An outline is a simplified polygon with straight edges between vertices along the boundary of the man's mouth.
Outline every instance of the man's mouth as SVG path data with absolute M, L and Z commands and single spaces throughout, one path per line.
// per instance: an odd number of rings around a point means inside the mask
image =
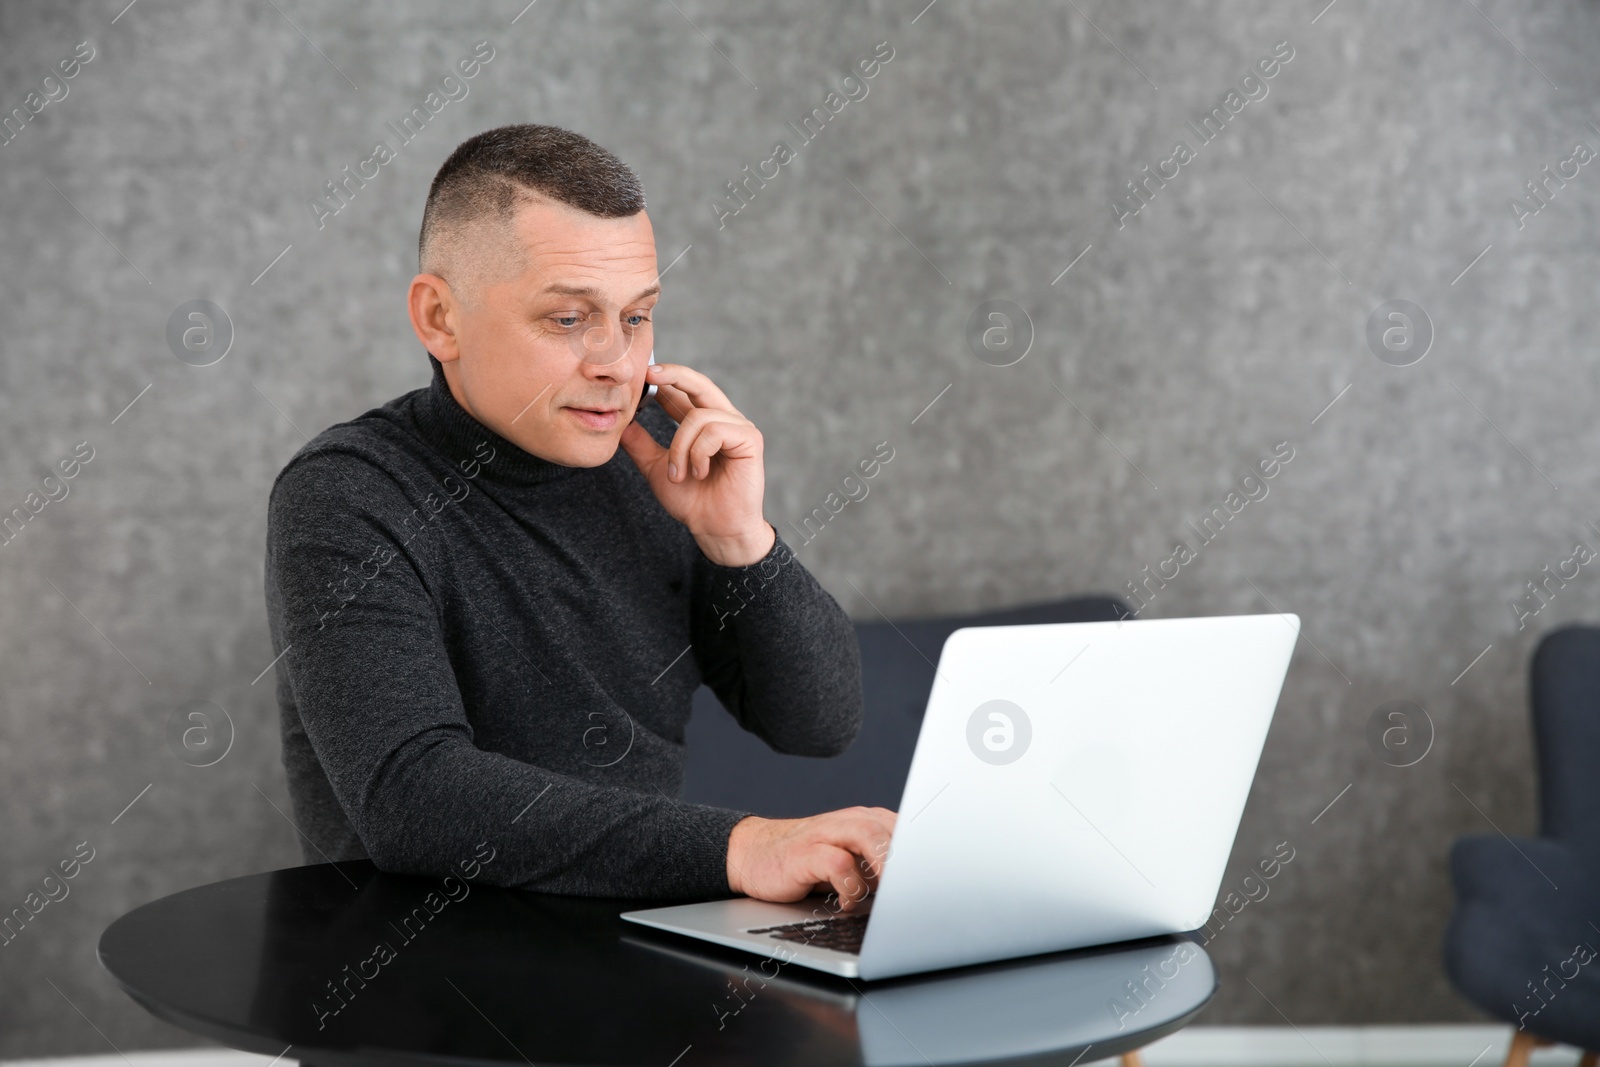
M 564 410 L 572 413 L 579 423 L 589 429 L 600 430 L 610 429 L 617 421 L 621 408 L 614 406 L 600 406 L 590 407 L 568 406 Z

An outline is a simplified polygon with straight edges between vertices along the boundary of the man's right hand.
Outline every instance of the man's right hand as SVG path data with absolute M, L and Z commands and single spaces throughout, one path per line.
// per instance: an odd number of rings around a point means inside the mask
M 734 826 L 728 840 L 727 877 L 731 891 L 758 899 L 777 902 L 795 902 L 812 893 L 831 890 L 838 895 L 841 911 L 852 911 L 878 886 L 898 814 L 885 808 L 857 806 L 799 819 L 766 819 L 749 815 Z

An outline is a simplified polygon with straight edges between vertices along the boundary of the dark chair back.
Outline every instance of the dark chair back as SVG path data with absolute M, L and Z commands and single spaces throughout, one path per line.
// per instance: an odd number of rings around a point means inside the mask
M 1594 769 L 1600 758 L 1600 626 L 1571 626 L 1550 633 L 1541 640 L 1530 666 L 1530 696 L 1539 792 L 1539 837 L 1513 837 L 1484 832 L 1457 838 L 1449 856 L 1456 901 L 1444 935 L 1444 966 L 1454 986 L 1478 1007 L 1518 1027 L 1510 1062 L 1524 1063 L 1534 1037 L 1570 1044 L 1592 1051 L 1600 1050 L 1600 931 L 1594 922 L 1600 915 L 1600 776 Z
M 1561 841 L 1600 867 L 1600 733 L 1600 626 L 1571 626 L 1548 634 L 1537 648 L 1531 670 L 1531 704 L 1535 747 L 1539 773 L 1539 835 Z

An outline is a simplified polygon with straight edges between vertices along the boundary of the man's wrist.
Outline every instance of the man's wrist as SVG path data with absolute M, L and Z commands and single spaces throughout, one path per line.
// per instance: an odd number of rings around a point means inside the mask
M 770 522 L 763 519 L 759 528 L 743 535 L 727 538 L 721 538 L 696 535 L 696 541 L 704 555 L 714 563 L 728 567 L 745 567 L 760 561 L 771 551 L 776 541 L 776 531 Z
M 740 860 L 743 853 L 744 835 L 752 828 L 757 816 L 748 815 L 734 824 L 729 833 L 726 863 L 726 876 L 730 892 L 737 894 L 745 893 L 740 867 Z

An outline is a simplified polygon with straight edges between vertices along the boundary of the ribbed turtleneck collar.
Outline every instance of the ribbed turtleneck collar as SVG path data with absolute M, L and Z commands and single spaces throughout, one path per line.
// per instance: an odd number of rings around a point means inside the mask
M 416 411 L 420 428 L 428 441 L 454 464 L 470 460 L 482 464 L 479 476 L 507 485 L 534 485 L 567 476 L 583 468 L 563 465 L 534 455 L 485 426 L 464 409 L 452 394 L 441 363 L 429 353 L 433 379 L 420 398 Z M 484 442 L 493 450 L 491 459 L 484 463 Z

